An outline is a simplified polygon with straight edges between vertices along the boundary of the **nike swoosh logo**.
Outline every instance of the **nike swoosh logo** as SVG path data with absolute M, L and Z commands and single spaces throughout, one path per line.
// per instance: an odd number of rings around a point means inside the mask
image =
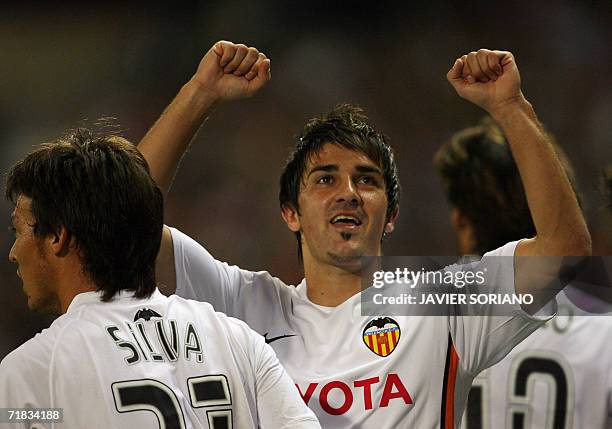
M 267 337 L 268 333 L 264 333 L 266 334 L 263 334 L 265 342 L 268 344 L 269 344 L 280 339 L 296 336 L 295 334 L 291 335 L 283 335 L 269 338 Z

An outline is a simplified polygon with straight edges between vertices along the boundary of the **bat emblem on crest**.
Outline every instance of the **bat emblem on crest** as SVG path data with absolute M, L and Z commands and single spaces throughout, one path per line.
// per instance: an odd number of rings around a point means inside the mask
M 401 330 L 399 324 L 393 319 L 389 317 L 380 317 L 370 321 L 365 327 L 362 335 L 364 343 L 372 352 L 381 357 L 386 357 L 394 351 L 399 341 L 401 334 Z
M 145 321 L 149 321 L 151 318 L 156 317 L 162 317 L 160 314 L 155 311 L 148 308 L 144 308 L 137 311 L 134 317 L 134 322 L 135 322 L 140 319 L 144 319 Z

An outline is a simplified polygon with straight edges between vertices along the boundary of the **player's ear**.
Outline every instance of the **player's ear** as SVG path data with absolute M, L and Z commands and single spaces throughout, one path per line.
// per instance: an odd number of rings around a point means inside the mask
M 395 223 L 398 217 L 399 213 L 399 207 L 396 207 L 388 218 L 384 228 L 384 233 L 389 234 L 394 231 L 395 225 Z
M 464 230 L 471 225 L 468 218 L 457 208 L 453 207 L 450 214 L 451 222 L 453 227 L 456 231 L 460 231 Z
M 58 226 L 55 231 L 49 234 L 48 240 L 52 251 L 54 255 L 59 256 L 64 256 L 68 253 L 69 249 L 74 242 L 74 238 L 72 234 L 63 226 Z
M 299 214 L 297 210 L 290 205 L 284 203 L 281 208 L 281 215 L 288 227 L 292 232 L 296 232 L 300 231 L 301 227 L 300 223 Z

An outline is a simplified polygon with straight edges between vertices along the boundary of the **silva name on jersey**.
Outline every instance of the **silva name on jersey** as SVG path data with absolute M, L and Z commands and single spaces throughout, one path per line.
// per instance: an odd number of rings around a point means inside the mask
M 182 339 L 179 333 L 179 329 L 176 320 L 165 320 L 162 315 L 148 308 L 142 308 L 137 311 L 134 317 L 134 322 L 125 321 L 123 326 L 112 325 L 104 327 L 107 333 L 118 348 L 128 352 L 125 357 L 125 362 L 130 365 L 143 361 L 160 362 L 174 362 L 181 356 L 188 361 L 192 360 L 201 364 L 204 360 L 201 340 L 194 323 L 187 322 Z

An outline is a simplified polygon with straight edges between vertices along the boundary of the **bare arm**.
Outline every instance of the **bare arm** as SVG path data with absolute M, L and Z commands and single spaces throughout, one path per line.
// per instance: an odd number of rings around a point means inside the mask
M 460 96 L 486 110 L 499 124 L 507 137 L 523 183 L 529 207 L 536 229 L 536 238 L 521 241 L 514 256 L 548 256 L 552 257 L 573 256 L 589 256 L 591 251 L 591 238 L 574 193 L 559 161 L 539 122 L 531 105 L 522 94 L 520 76 L 514 57 L 510 52 L 486 50 L 482 49 L 457 59 L 446 77 Z M 521 264 L 516 265 L 517 278 L 516 289 L 518 293 L 533 293 L 545 285 L 545 281 L 533 281 L 532 270 L 522 268 Z M 542 257 L 535 264 L 541 267 Z M 539 274 L 543 274 L 541 269 L 537 269 Z M 549 267 L 544 271 L 550 274 Z
M 165 196 L 168 193 L 182 157 L 201 125 L 216 105 L 217 101 L 211 94 L 201 88 L 197 82 L 190 80 L 180 90 L 178 94 L 138 145 L 138 148 L 148 161 L 152 176 Z
M 162 239 L 159 252 L 156 261 L 156 279 L 158 288 L 164 295 L 169 296 L 175 293 L 176 289 L 176 274 L 174 260 L 174 249 L 170 229 L 164 226 L 162 232 Z
M 220 40 L 203 57 L 194 76 L 183 86 L 175 98 L 137 146 L 147 160 L 153 177 L 164 193 L 168 192 L 181 159 L 199 128 L 214 108 L 222 102 L 246 98 L 253 95 L 270 80 L 270 60 L 255 48 Z
M 186 83 L 138 145 L 139 149 L 149 164 L 152 176 L 166 196 L 182 158 L 199 128 L 214 109 L 223 102 L 245 98 L 252 96 L 270 80 L 270 60 L 255 48 L 220 40 L 203 57 L 194 76 Z M 156 273 L 160 289 L 167 295 L 173 293 L 176 289 L 172 240 L 169 229 L 164 228 L 161 246 L 156 265 Z

